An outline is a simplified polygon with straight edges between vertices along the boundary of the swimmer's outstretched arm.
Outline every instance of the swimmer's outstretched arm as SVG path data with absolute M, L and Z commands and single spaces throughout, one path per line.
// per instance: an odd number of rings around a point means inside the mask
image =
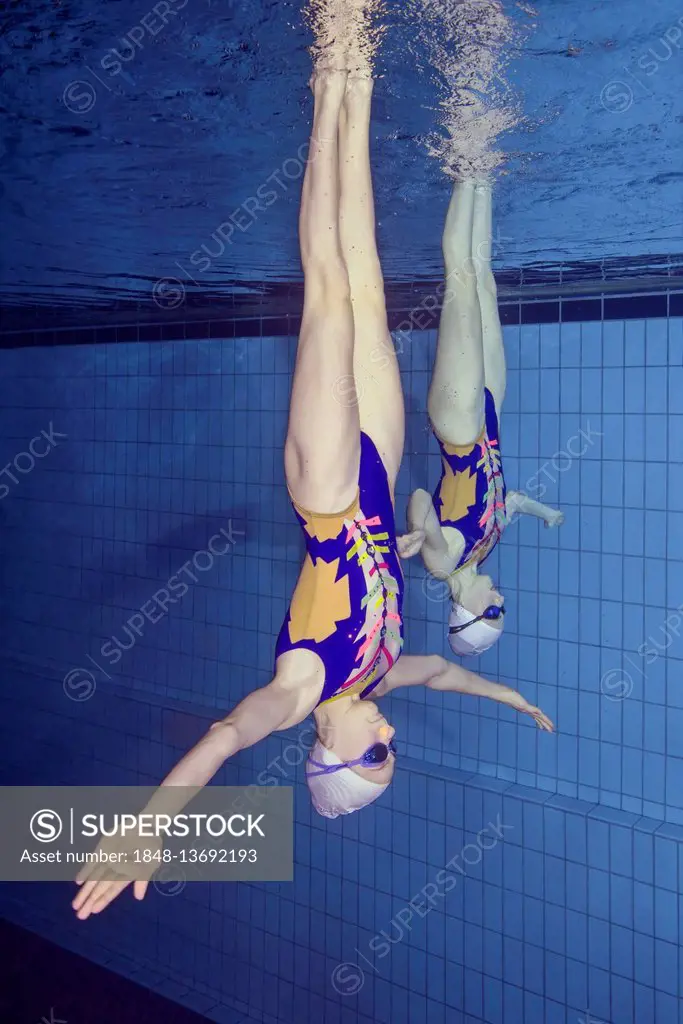
M 508 491 L 506 497 L 506 514 L 508 525 L 518 513 L 531 515 L 543 520 L 546 527 L 554 527 L 561 526 L 564 522 L 565 517 L 561 510 L 553 508 L 530 498 L 522 492 Z
M 241 750 L 247 749 L 274 732 L 297 725 L 306 718 L 316 704 L 321 689 L 318 682 L 308 690 L 297 685 L 287 686 L 276 678 L 266 686 L 254 691 L 244 698 L 226 718 L 213 724 L 202 739 L 182 759 L 171 771 L 146 808 L 148 814 L 162 798 L 161 791 L 166 787 L 202 787 L 208 783 L 227 759 Z M 180 792 L 176 801 L 169 801 L 169 793 L 163 793 L 164 812 L 170 814 L 179 813 L 187 802 Z
M 554 724 L 539 708 L 529 704 L 521 694 L 512 688 L 487 680 L 457 664 L 437 655 L 425 656 L 402 655 L 380 684 L 375 692 L 378 698 L 402 686 L 424 685 L 433 690 L 450 691 L 473 696 L 487 697 L 532 717 L 540 729 L 550 732 L 554 731 Z
M 315 679 L 309 686 L 284 682 L 276 677 L 271 683 L 251 693 L 224 719 L 213 724 L 202 739 L 182 758 L 160 785 L 141 814 L 163 813 L 172 817 L 181 812 L 194 795 L 192 791 L 203 787 L 210 781 L 228 758 L 258 742 L 278 730 L 291 727 L 303 721 L 316 705 L 320 692 L 320 683 Z M 79 873 L 76 880 L 81 887 L 72 905 L 80 921 L 102 911 L 132 882 L 127 879 L 116 881 L 98 878 L 98 865 L 94 862 Z M 135 899 L 142 900 L 150 882 L 136 879 L 133 883 Z M 97 846 L 111 853 L 117 852 L 117 844 L 126 841 L 112 837 Z

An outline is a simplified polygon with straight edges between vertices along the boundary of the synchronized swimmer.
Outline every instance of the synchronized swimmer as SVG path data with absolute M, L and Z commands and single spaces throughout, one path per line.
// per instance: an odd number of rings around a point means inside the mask
M 465 181 L 454 186 L 444 229 L 443 250 L 447 283 L 440 320 L 436 357 L 428 398 L 429 419 L 440 449 L 442 466 L 441 476 L 433 496 L 423 490 L 415 490 L 408 505 L 408 523 L 415 539 L 409 553 L 420 552 L 427 573 L 447 583 L 452 598 L 447 638 L 453 652 L 461 656 L 482 654 L 501 637 L 504 620 L 504 600 L 489 576 L 479 573 L 479 567 L 493 550 L 514 515 L 524 513 L 540 517 L 548 528 L 562 525 L 564 514 L 517 491 L 507 491 L 503 473 L 500 436 L 500 417 L 506 389 L 506 366 L 495 279 L 491 269 L 492 227 L 492 190 L 486 182 Z
M 410 533 L 397 537 L 394 510 L 395 483 L 403 455 L 405 416 L 399 369 L 387 321 L 383 278 L 377 251 L 369 143 L 373 82 L 369 67 L 360 60 L 357 33 L 362 26 L 363 0 L 351 0 L 353 32 L 331 59 L 318 61 L 311 82 L 315 110 L 301 199 L 299 233 L 305 288 L 285 447 L 285 475 L 291 501 L 305 541 L 306 555 L 275 648 L 274 676 L 214 725 L 161 783 L 166 813 L 179 813 L 187 801 L 186 788 L 206 786 L 226 760 L 277 731 L 291 728 L 313 714 L 317 735 L 306 764 L 306 779 L 316 812 L 332 818 L 362 809 L 380 797 L 392 782 L 397 760 L 395 732 L 374 701 L 401 687 L 414 686 L 486 697 L 531 716 L 542 730 L 553 731 L 552 722 L 515 690 L 487 680 L 442 656 L 404 654 L 404 578 L 400 560 L 420 552 L 430 572 L 453 573 L 452 645 L 457 652 L 485 648 L 502 612 L 502 597 L 473 571 L 498 538 L 512 507 L 550 516 L 505 491 L 500 465 L 497 418 L 504 389 L 504 362 L 491 268 L 476 279 L 476 292 L 462 290 L 445 303 L 428 411 L 441 446 L 444 469 L 435 499 L 418 491 L 410 502 Z M 444 246 L 447 270 L 482 240 L 490 242 L 491 194 L 486 186 L 469 182 L 456 187 L 447 220 Z M 79 874 L 80 889 L 73 904 L 80 920 L 102 911 L 131 881 L 103 879 L 91 864 Z M 340 379 L 352 383 L 357 401 L 333 401 Z M 134 881 L 134 895 L 142 900 L 149 882 Z M 101 848 L 116 851 L 115 840 L 104 840 Z M 391 355 L 377 363 L 378 346 Z

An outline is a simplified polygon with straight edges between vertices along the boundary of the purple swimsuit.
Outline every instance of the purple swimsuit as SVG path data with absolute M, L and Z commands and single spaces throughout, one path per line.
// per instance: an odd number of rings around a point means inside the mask
M 325 677 L 319 704 L 354 692 L 366 698 L 397 660 L 403 645 L 402 603 L 404 582 L 397 551 L 394 512 L 386 470 L 374 444 L 368 435 L 361 433 L 361 448 L 358 496 L 347 510 L 335 515 L 321 515 L 308 512 L 293 504 L 305 537 L 307 552 L 297 586 L 276 644 L 276 659 L 289 650 L 304 649 L 317 653 L 324 665 Z
M 482 563 L 497 544 L 507 523 L 505 507 L 506 490 L 502 469 L 498 435 L 499 426 L 493 396 L 489 390 L 485 388 L 485 425 L 483 433 L 474 444 L 463 446 L 450 445 L 437 437 L 442 456 L 442 471 L 440 480 L 433 496 L 433 502 L 441 527 L 451 527 L 459 531 L 465 539 L 465 548 L 455 571 L 471 562 Z

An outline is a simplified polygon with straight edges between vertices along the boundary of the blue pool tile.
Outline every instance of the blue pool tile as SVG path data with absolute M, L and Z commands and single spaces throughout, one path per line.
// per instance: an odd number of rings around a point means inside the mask
M 669 709 L 667 716 L 667 731 L 666 735 L 667 743 L 667 750 L 670 755 L 679 758 L 683 757 L 683 737 L 676 730 L 683 726 L 683 709 L 678 707 Z
M 606 873 L 594 868 L 588 868 L 588 906 L 591 917 L 599 918 L 605 920 L 609 920 L 610 915 L 609 898 L 609 877 Z
M 656 887 L 654 891 L 654 919 L 655 937 L 676 945 L 679 943 L 679 896 L 664 888 Z
M 563 369 L 561 378 L 560 407 L 562 413 L 570 414 L 574 417 L 581 412 L 581 373 L 579 369 Z
M 651 987 L 641 983 L 637 983 L 634 987 L 635 1001 L 634 1012 L 636 1022 L 643 1020 L 656 1021 L 655 1010 L 655 993 Z
M 585 367 L 598 367 L 602 366 L 602 344 L 603 324 L 600 322 L 588 322 L 581 325 L 581 365 Z
M 675 944 L 661 940 L 655 939 L 654 947 L 655 957 L 655 984 L 656 988 L 673 997 L 678 997 L 679 993 L 678 974 L 678 948 Z
M 667 320 L 652 319 L 647 322 L 646 327 L 646 360 L 647 366 L 668 366 L 668 337 L 669 333 Z
M 560 324 L 542 324 L 540 327 L 540 362 L 542 367 L 558 367 L 560 364 Z
M 606 367 L 620 367 L 624 365 L 624 321 L 614 321 L 612 322 L 603 322 L 602 327 L 603 354 L 602 364 Z
M 627 462 L 645 459 L 645 434 L 642 421 L 639 417 L 633 417 L 627 416 L 623 425 L 623 452 L 617 452 L 616 457 L 625 457 Z
M 672 810 L 672 818 L 674 808 L 683 808 L 683 759 L 679 758 L 668 757 L 666 771 L 666 800 L 667 804 Z
M 568 908 L 580 913 L 585 913 L 588 909 L 588 869 L 583 865 L 575 864 L 568 860 L 566 867 L 566 881 L 567 903 Z
M 637 366 L 641 367 L 645 365 L 645 321 L 627 321 L 625 325 L 625 365 L 630 366 Z
M 631 368 L 627 368 L 624 372 L 624 412 L 630 416 L 640 416 L 644 414 L 646 410 L 645 379 L 641 369 Z
M 663 1024 L 680 1024 L 680 1003 L 676 994 L 657 991 L 655 994 L 655 1019 Z
M 530 325 L 526 326 L 522 326 L 520 332 L 520 366 L 524 369 L 532 369 L 537 368 L 540 364 L 540 328 L 536 325 Z
M 666 518 L 669 534 L 666 549 L 666 556 L 674 563 L 679 560 L 680 552 L 680 547 L 677 542 L 677 538 L 681 535 L 675 532 L 680 529 L 683 524 L 683 513 L 672 511 Z
M 669 372 L 664 366 L 647 366 L 645 376 L 645 389 L 646 413 L 658 414 L 667 409 L 667 384 L 670 379 Z
M 610 553 L 621 553 L 624 549 L 624 517 L 620 510 L 615 509 L 605 508 L 602 511 L 602 547 L 605 552 Z
M 588 1005 L 592 1014 L 605 1021 L 609 1020 L 610 1008 L 610 996 L 609 975 L 608 971 L 597 966 L 589 965 L 588 972 Z
M 605 369 L 603 375 L 603 401 L 602 410 L 603 414 L 623 413 L 625 411 L 624 390 L 624 370 L 620 368 L 614 368 L 612 369 Z
M 573 960 L 586 964 L 588 953 L 588 920 L 587 916 L 568 909 L 566 920 L 566 942 L 567 956 Z
M 581 325 L 578 323 L 562 323 L 560 330 L 560 361 L 562 367 L 581 367 Z
M 524 910 L 524 935 L 525 943 L 534 945 L 541 949 L 545 944 L 544 927 L 544 907 L 542 899 L 530 898 L 525 901 Z
M 623 978 L 613 973 L 610 983 L 611 989 L 611 1002 L 613 1019 L 622 1021 L 626 1024 L 636 1024 L 634 1001 L 634 986 L 630 979 Z
M 605 972 L 610 972 L 610 960 L 609 943 L 610 927 L 608 921 L 589 918 L 588 926 L 589 938 L 589 960 L 591 967 L 598 968 Z
M 671 316 L 668 321 L 668 362 L 670 366 L 679 365 L 683 365 L 683 318 Z
M 654 838 L 654 882 L 656 886 L 674 891 L 678 891 L 678 845 L 676 841 L 665 837 L 657 833 Z
M 679 366 L 670 366 L 667 373 L 668 395 L 668 404 L 667 409 L 670 414 L 675 415 L 679 415 L 683 413 L 683 367 Z
M 603 412 L 602 401 L 602 375 L 600 371 L 596 369 L 581 369 L 581 410 L 584 415 L 598 415 Z
M 633 886 L 634 914 L 634 927 L 636 931 L 651 937 L 654 932 L 654 889 L 651 885 L 635 881 Z
M 539 377 L 539 393 L 540 403 L 539 408 L 541 413 L 550 413 L 554 414 L 554 421 L 548 425 L 556 429 L 557 421 L 557 411 L 560 406 L 560 375 L 559 370 L 547 368 L 541 369 Z M 550 436 L 547 430 L 543 430 L 543 437 L 547 440 Z
M 669 419 L 665 413 L 649 413 L 644 417 L 645 435 L 645 445 L 648 452 L 648 462 L 657 463 L 669 463 Z
M 579 962 L 569 959 L 566 963 L 567 1001 L 568 1005 L 578 1010 L 583 1015 L 588 1007 L 588 969 L 585 962 Z
M 668 418 L 668 424 L 667 429 L 669 458 L 672 463 L 679 464 L 683 462 L 683 435 L 682 431 L 683 417 L 681 416 L 670 415 Z
M 644 784 L 644 798 L 650 802 L 663 804 L 665 791 L 665 756 L 654 753 L 646 752 L 644 759 L 644 769 L 645 773 Z
M 662 463 L 650 462 L 645 469 L 645 507 L 649 509 L 658 510 L 667 509 L 667 486 L 668 466 Z
M 633 979 L 634 969 L 633 942 L 633 933 L 631 929 L 613 923 L 610 929 L 610 937 L 609 946 L 611 957 L 611 969 L 613 974 L 624 978 Z
M 623 709 L 623 741 L 626 747 L 639 748 L 642 746 L 643 738 L 644 717 L 642 704 L 635 701 L 625 701 Z

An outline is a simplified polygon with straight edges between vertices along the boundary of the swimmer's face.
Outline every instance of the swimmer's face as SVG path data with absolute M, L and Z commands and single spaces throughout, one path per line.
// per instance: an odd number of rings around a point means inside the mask
M 332 746 L 335 753 L 344 761 L 352 761 L 359 758 L 376 743 L 388 744 L 395 734 L 395 730 L 382 714 L 376 704 L 369 700 L 351 699 L 345 711 L 335 722 L 334 739 Z M 395 756 L 390 752 L 388 760 L 383 766 L 376 768 L 366 768 L 362 766 L 354 766 L 351 770 L 367 780 L 381 784 L 386 784 L 392 780 L 395 764 Z
M 496 589 L 490 576 L 486 575 L 477 575 L 469 584 L 465 592 L 461 593 L 460 602 L 474 616 L 482 615 L 487 608 L 493 605 L 502 606 L 504 602 L 502 595 Z M 495 620 L 490 620 L 490 624 L 497 628 L 503 629 L 503 615 Z

